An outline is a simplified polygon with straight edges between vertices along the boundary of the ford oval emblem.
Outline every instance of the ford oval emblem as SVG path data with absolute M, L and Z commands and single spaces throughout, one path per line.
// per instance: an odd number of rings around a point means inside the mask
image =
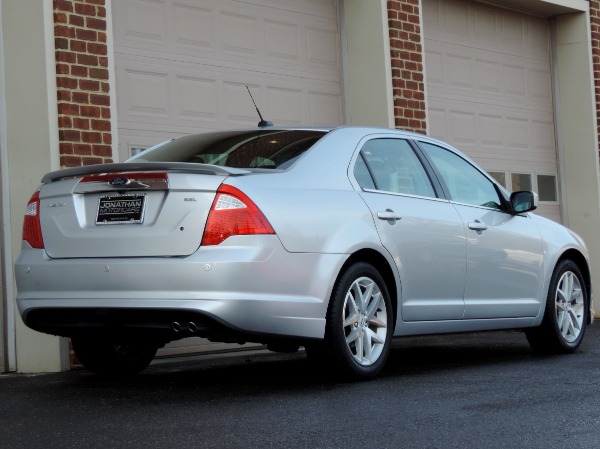
M 109 180 L 109 185 L 112 186 L 123 186 L 127 185 L 131 183 L 131 180 L 127 178 L 115 178 L 110 181 Z

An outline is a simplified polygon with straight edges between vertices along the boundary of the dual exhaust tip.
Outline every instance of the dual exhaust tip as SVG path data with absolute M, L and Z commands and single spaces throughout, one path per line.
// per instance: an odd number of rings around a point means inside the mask
M 194 333 L 198 330 L 198 326 L 193 322 L 183 323 L 183 324 L 176 321 L 175 321 L 171 324 L 171 328 L 175 333 L 186 332 Z

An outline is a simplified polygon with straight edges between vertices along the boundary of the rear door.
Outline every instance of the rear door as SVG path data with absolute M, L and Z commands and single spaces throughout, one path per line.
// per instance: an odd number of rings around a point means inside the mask
M 453 206 L 446 200 L 438 198 L 436 191 L 420 160 L 407 140 L 382 135 L 381 137 L 373 136 L 361 143 L 362 147 L 354 168 L 354 175 L 362 190 L 360 194 L 370 209 L 382 243 L 395 260 L 401 277 L 401 313 L 403 321 L 428 321 L 461 319 L 464 312 L 463 294 L 466 271 L 466 250 L 464 230 L 461 219 Z
M 450 150 L 424 142 L 419 142 L 422 148 L 438 171 L 444 186 L 464 224 L 467 239 L 467 272 L 465 288 L 465 319 L 533 317 L 539 313 L 542 294 L 543 247 L 540 235 L 535 225 L 527 214 L 513 215 L 503 210 L 503 202 L 492 182 L 472 164 Z

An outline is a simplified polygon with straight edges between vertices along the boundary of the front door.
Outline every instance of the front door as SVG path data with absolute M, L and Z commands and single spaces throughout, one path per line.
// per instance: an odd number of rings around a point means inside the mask
M 543 250 L 541 238 L 535 225 L 527 214 L 513 215 L 503 210 L 505 205 L 493 183 L 474 166 L 453 152 L 438 146 L 420 142 L 421 146 L 437 168 L 444 182 L 444 186 L 463 222 L 467 241 L 467 271 L 465 287 L 465 319 L 533 317 L 539 313 L 543 286 L 542 276 L 543 262 Z

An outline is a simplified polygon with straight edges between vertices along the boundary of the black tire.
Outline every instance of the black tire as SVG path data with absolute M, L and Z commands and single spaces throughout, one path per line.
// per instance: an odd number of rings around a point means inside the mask
M 75 354 L 85 368 L 97 374 L 106 376 L 117 377 L 124 377 L 133 375 L 138 373 L 145 369 L 152 361 L 156 353 L 158 346 L 152 344 L 139 342 L 130 342 L 117 344 L 108 342 L 104 339 L 97 337 L 72 337 L 72 343 Z
M 339 278 L 333 290 L 328 309 L 325 338 L 322 344 L 314 344 L 307 347 L 307 355 L 320 362 L 329 361 L 338 374 L 349 380 L 367 380 L 376 377 L 384 366 L 389 354 L 393 332 L 393 309 L 386 284 L 379 272 L 371 264 L 360 262 L 349 267 Z M 359 297 L 366 293 L 367 297 L 361 301 Z
M 534 350 L 541 354 L 562 354 L 575 352 L 582 342 L 589 317 L 589 298 L 584 279 L 579 268 L 573 261 L 567 259 L 558 263 L 551 278 L 543 320 L 540 326 L 526 330 L 526 335 L 529 343 Z

